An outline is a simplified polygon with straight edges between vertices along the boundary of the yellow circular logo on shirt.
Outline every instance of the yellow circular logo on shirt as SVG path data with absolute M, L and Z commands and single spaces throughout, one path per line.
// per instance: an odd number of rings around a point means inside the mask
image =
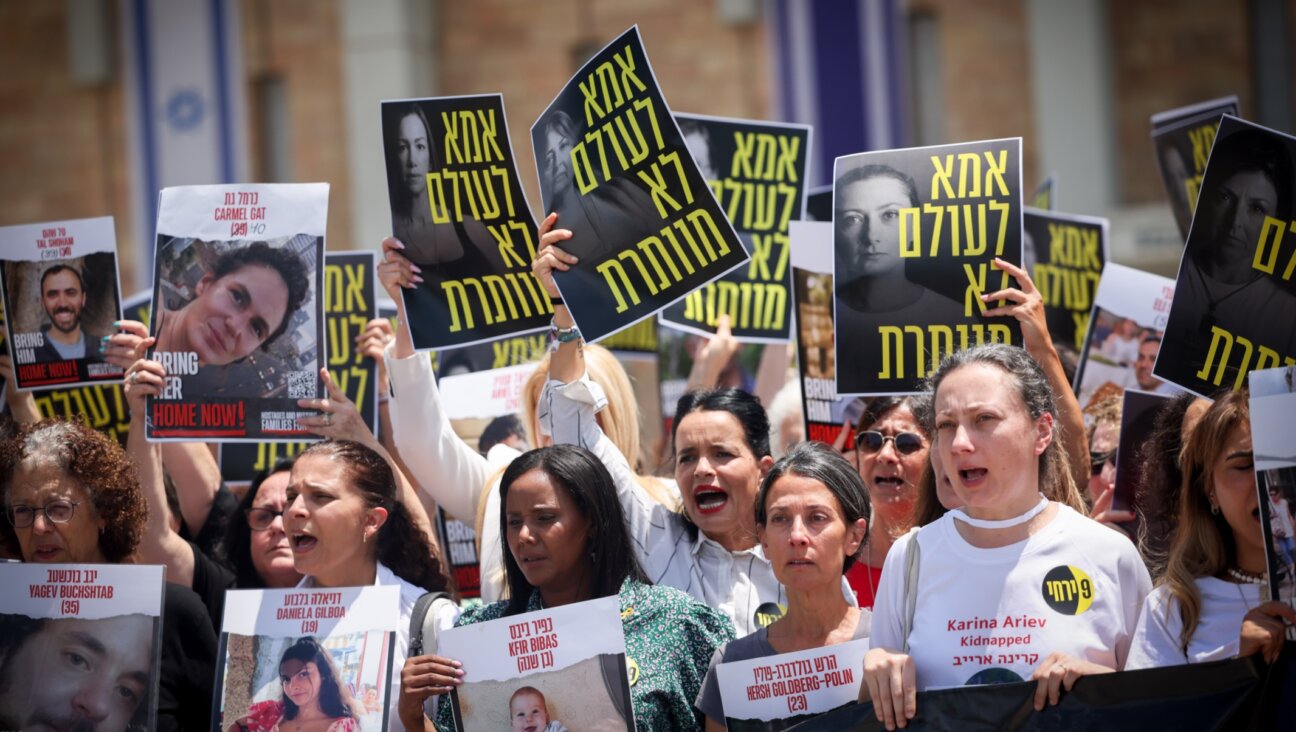
M 629 683 L 630 687 L 636 685 L 640 676 L 640 667 L 634 659 L 627 657 L 627 667 Z
M 770 602 L 765 602 L 758 606 L 754 614 L 753 619 L 757 627 L 767 627 L 774 622 L 781 618 L 786 613 L 786 608 L 776 603 Z
M 1066 615 L 1078 615 L 1091 608 L 1095 595 L 1095 587 L 1089 576 L 1078 567 L 1067 565 L 1052 568 L 1046 575 L 1043 582 L 1042 591 L 1043 598 L 1052 609 Z

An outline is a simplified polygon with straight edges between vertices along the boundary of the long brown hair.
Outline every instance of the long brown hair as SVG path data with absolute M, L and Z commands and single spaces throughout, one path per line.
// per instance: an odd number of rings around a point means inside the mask
M 1171 595 L 1178 603 L 1183 624 L 1180 642 L 1185 649 L 1196 630 L 1201 608 L 1201 596 L 1196 585 L 1196 579 L 1220 575 L 1236 563 L 1236 546 L 1232 530 L 1222 514 L 1212 512 L 1211 497 L 1214 493 L 1213 470 L 1220 459 L 1230 433 L 1237 427 L 1249 428 L 1249 392 L 1243 389 L 1221 394 L 1201 418 L 1185 442 L 1180 458 L 1183 476 L 1180 486 L 1178 522 L 1170 548 L 1163 582 Z

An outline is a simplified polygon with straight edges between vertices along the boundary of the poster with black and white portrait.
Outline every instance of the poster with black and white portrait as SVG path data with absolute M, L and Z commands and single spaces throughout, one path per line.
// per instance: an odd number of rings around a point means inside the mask
M 1186 240 L 1198 200 L 1203 175 L 1222 115 L 1238 115 L 1238 100 L 1236 96 L 1229 96 L 1153 114 L 1150 121 L 1152 140 L 1160 173 L 1181 238 Z
M 1204 397 L 1224 388 L 1240 389 L 1248 372 L 1285 365 L 1296 359 L 1296 222 L 1296 138 L 1228 115 L 1221 120 L 1202 180 L 1198 204 L 1179 269 L 1164 340 L 1153 373 Z
M 422 350 L 462 346 L 548 328 L 553 306 L 530 270 L 537 245 L 536 228 L 516 167 L 501 94 L 383 101 L 382 119 L 393 236 L 404 245 L 403 254 L 418 268 L 422 282 L 403 292 L 415 349 Z
M 1042 298 L 1049 332 L 1056 348 L 1075 359 L 1082 347 L 1093 302 L 1107 257 L 1108 219 L 1055 212 L 1028 207 L 1024 211 L 1023 251 L 1033 252 L 1031 276 Z
M 314 436 L 297 424 L 297 417 L 316 415 L 299 409 L 296 400 L 321 396 L 325 317 L 323 309 L 324 235 L 327 217 L 328 184 L 253 184 L 173 187 L 160 192 L 151 333 L 155 341 L 150 354 L 167 372 L 161 396 L 148 398 L 147 433 L 150 440 L 256 441 L 266 439 L 310 439 Z
M 0 646 L 0 730 L 94 730 L 98 732 L 156 729 L 160 667 L 164 570 L 161 566 L 93 564 L 0 563 Z M 42 510 L 26 506 L 9 508 L 27 512 Z M 46 515 L 57 507 L 46 505 Z
M 850 366 L 836 369 L 838 395 L 873 395 L 913 393 L 947 353 L 985 342 L 1020 343 L 1016 327 L 1000 318 L 987 318 L 984 313 L 1005 301 L 987 302 L 981 297 L 1015 285 L 1007 273 L 992 266 L 996 257 L 1020 266 L 1022 253 L 1021 139 L 1016 138 L 863 153 L 836 158 L 833 198 L 836 363 Z
M 675 118 L 694 159 L 733 226 L 753 252 L 746 266 L 698 289 L 660 313 L 660 321 L 674 328 L 714 336 L 720 315 L 729 314 L 732 336 L 740 342 L 786 342 L 790 335 L 790 281 L 788 228 L 790 221 L 802 219 L 811 134 L 811 127 L 676 113 Z
M 595 341 L 646 318 L 749 260 L 749 252 L 721 208 L 694 159 L 655 78 L 636 25 L 592 56 L 567 83 L 530 129 L 544 211 L 558 214 L 556 226 L 573 232 L 560 246 L 580 259 L 569 271 L 555 271 L 557 287 L 586 341 Z
M 0 228 L 0 281 L 9 336 L 7 342 L 17 388 L 23 390 L 102 383 L 121 380 L 122 369 L 104 361 L 101 348 L 104 338 L 116 331 L 114 323 L 122 318 L 119 287 L 114 222 L 111 216 L 4 227 Z

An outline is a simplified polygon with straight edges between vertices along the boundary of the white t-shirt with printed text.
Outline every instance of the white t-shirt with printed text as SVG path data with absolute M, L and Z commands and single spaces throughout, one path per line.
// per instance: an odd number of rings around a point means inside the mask
M 915 539 L 921 549 L 915 614 L 909 639 L 909 653 L 915 664 L 918 690 L 978 684 L 1027 680 L 1049 653 L 1060 652 L 1117 670 L 1123 668 L 1143 602 L 1151 590 L 1151 579 L 1133 544 L 1127 538 L 1061 504 L 1049 524 L 1024 541 L 990 550 L 971 545 L 958 534 L 953 513 L 897 541 L 887 556 L 874 608 L 872 647 L 902 650 L 901 626 L 904 609 L 906 555 Z

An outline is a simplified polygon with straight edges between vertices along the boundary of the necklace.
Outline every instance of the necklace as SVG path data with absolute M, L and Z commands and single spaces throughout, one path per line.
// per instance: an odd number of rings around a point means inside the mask
M 1256 574 L 1244 571 L 1237 568 L 1231 567 L 1226 570 L 1227 575 L 1238 583 L 1245 584 L 1253 584 L 1262 585 L 1266 583 L 1267 579 L 1265 574 Z
M 1210 327 L 1216 325 L 1216 310 L 1218 306 L 1231 297 L 1246 289 L 1260 278 L 1262 274 L 1257 274 L 1247 281 L 1221 296 L 1215 297 L 1205 274 L 1198 263 L 1194 259 L 1193 266 L 1207 299 L 1207 311 L 1203 315 L 1198 327 L 1204 332 L 1209 331 Z
M 984 529 L 1004 529 L 1014 527 L 1025 523 L 1036 517 L 1046 509 L 1051 502 L 1040 493 L 1040 500 L 1035 506 L 1024 513 L 1017 516 L 1001 520 L 993 520 L 979 519 L 969 516 L 960 507 L 949 511 L 953 518 L 974 527 Z

